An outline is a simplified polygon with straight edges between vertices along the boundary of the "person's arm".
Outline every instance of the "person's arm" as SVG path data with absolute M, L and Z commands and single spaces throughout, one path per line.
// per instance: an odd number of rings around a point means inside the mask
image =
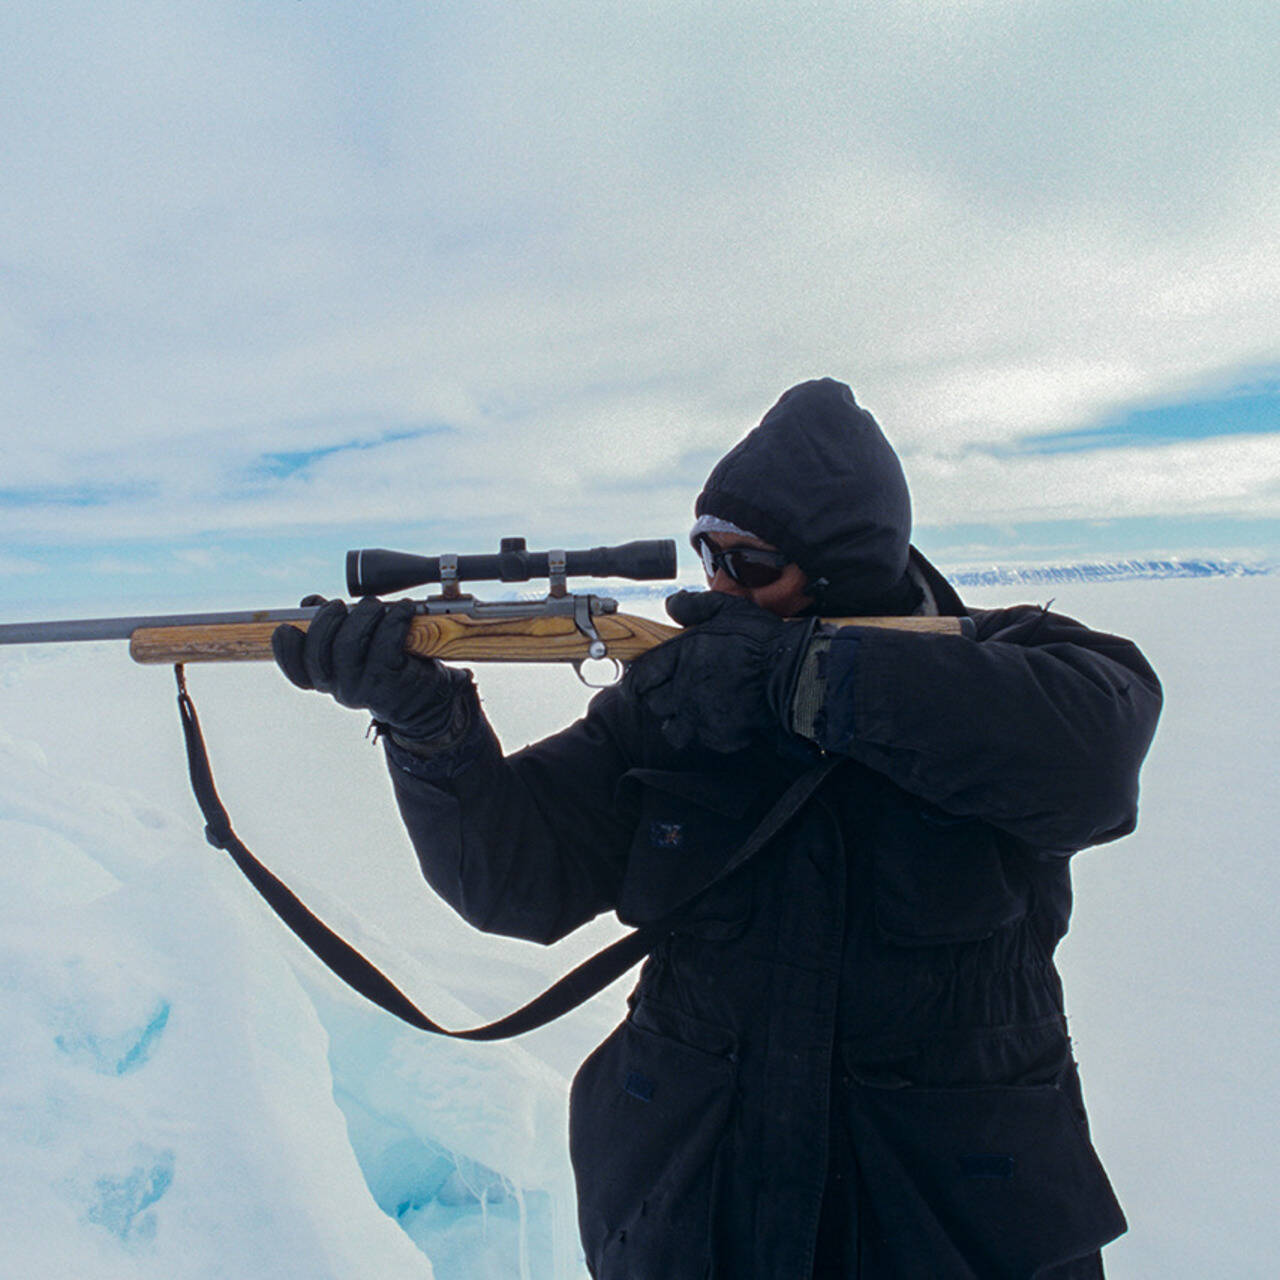
M 613 905 L 629 838 L 629 828 L 612 804 L 618 779 L 629 766 L 624 729 L 628 717 L 620 699 L 606 692 L 595 699 L 587 716 L 569 729 L 506 760 L 483 714 L 468 672 L 405 652 L 405 641 L 414 616 L 411 601 L 387 605 L 369 596 L 350 609 L 340 600 L 321 606 L 306 632 L 286 624 L 273 631 L 272 648 L 281 670 L 298 687 L 327 693 L 344 706 L 369 710 L 386 749 L 400 809 L 427 880 L 462 916 L 482 929 L 545 942 L 554 940 Z
M 847 755 L 884 774 L 903 789 L 956 816 L 980 818 L 1041 849 L 1069 851 L 1126 835 L 1136 823 L 1139 770 L 1153 735 L 1161 706 L 1161 689 L 1154 672 L 1131 641 L 1092 631 L 1072 619 L 1029 606 L 995 611 L 975 611 L 977 639 L 894 633 L 851 627 L 834 633 L 819 664 L 822 682 L 812 723 L 795 727 L 826 750 Z
M 461 737 L 436 752 L 411 751 L 384 737 L 397 803 L 427 881 L 460 915 L 481 930 L 549 943 L 615 905 L 632 828 L 613 803 L 617 782 L 630 765 L 625 712 L 614 690 L 596 696 L 586 716 L 563 731 L 505 758 L 472 690 L 468 690 L 468 725 Z

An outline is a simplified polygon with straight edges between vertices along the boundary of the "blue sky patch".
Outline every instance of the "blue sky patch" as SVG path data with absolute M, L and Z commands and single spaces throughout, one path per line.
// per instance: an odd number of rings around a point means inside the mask
M 86 483 L 75 485 L 47 485 L 0 487 L 0 507 L 21 508 L 50 506 L 84 508 L 103 507 L 122 502 L 134 502 L 154 492 L 154 486 L 101 484 Z
M 253 474 L 279 478 L 285 478 L 305 472 L 317 461 L 336 454 L 371 450 L 390 444 L 449 432 L 453 429 L 446 426 L 427 427 L 388 432 L 373 439 L 359 438 L 333 445 L 323 446 L 305 450 L 271 452 L 262 454 L 252 468 Z
M 1018 451 L 1048 454 L 1103 448 L 1156 446 L 1185 441 L 1240 435 L 1264 434 L 1280 431 L 1280 379 L 1274 376 L 1218 397 L 1135 409 L 1110 421 L 1085 429 L 1031 436 L 1020 444 Z

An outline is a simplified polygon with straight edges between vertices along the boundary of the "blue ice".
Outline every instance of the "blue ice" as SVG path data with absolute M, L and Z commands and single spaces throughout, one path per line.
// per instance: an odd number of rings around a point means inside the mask
M 95 1186 L 96 1197 L 86 1213 L 87 1220 L 106 1229 L 123 1241 L 138 1241 L 152 1238 L 156 1230 L 156 1214 L 147 1211 L 166 1193 L 173 1181 L 175 1158 L 173 1150 L 156 1152 L 146 1161 L 119 1177 L 104 1176 L 97 1179 Z
M 74 1060 L 84 1062 L 99 1074 L 121 1076 L 137 1069 L 148 1061 L 168 1022 L 171 1010 L 169 1001 L 161 999 L 145 1024 L 113 1035 L 100 1035 L 84 1026 L 73 1033 L 60 1033 L 55 1038 L 56 1048 Z

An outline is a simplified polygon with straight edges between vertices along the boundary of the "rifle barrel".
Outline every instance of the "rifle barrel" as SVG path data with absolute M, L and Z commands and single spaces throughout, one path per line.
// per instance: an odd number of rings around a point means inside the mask
M 123 617 L 0 624 L 0 644 L 31 644 L 130 639 L 135 630 L 147 628 L 253 623 L 279 623 L 311 620 L 316 611 L 315 607 L 287 609 L 234 611 L 168 615 Z

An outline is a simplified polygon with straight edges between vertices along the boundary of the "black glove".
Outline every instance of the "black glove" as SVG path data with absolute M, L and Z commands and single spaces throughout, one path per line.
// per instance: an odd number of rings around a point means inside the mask
M 362 598 L 350 611 L 342 600 L 329 601 L 321 606 L 305 632 L 290 624 L 280 625 L 272 634 L 272 650 L 280 670 L 298 687 L 331 694 L 343 707 L 368 709 L 375 721 L 389 729 L 395 739 L 425 740 L 454 730 L 460 692 L 469 686 L 469 674 L 405 652 L 404 647 L 415 606 L 408 600 L 385 605 L 375 597 Z
M 721 754 L 745 749 L 761 734 L 791 727 L 791 701 L 817 619 L 784 620 L 745 599 L 713 591 L 679 592 L 666 600 L 667 613 L 689 631 L 653 649 L 631 664 L 624 685 L 661 724 L 664 735 L 678 750 L 695 744 Z

